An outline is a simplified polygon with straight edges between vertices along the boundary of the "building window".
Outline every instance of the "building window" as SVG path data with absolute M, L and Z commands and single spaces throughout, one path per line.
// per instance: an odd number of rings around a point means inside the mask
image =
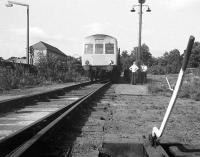
M 95 44 L 95 54 L 103 54 L 103 44 Z
M 85 54 L 92 54 L 93 52 L 93 44 L 85 44 Z
M 105 44 L 105 53 L 108 54 L 114 54 L 114 44 L 110 43 L 106 43 L 108 44 Z

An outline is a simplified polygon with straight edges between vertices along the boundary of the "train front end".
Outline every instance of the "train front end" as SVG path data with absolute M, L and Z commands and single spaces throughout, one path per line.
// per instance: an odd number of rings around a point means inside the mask
M 84 69 L 88 73 L 91 80 L 95 79 L 99 79 L 109 77 L 113 77 L 113 75 L 117 75 L 114 73 L 117 73 L 118 69 L 118 54 L 119 56 L 117 42 L 116 38 L 106 35 L 100 34 L 96 34 L 98 35 L 94 35 L 86 37 L 84 41 L 84 52 L 82 56 L 82 65 Z

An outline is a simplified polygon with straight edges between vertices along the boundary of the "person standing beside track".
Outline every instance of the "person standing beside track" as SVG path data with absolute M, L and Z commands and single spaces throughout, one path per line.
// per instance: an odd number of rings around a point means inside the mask
M 141 66 L 142 79 L 142 83 L 146 83 L 147 81 L 147 66 L 143 63 Z
M 132 74 L 131 80 L 131 84 L 135 85 L 136 84 L 137 76 L 137 71 L 139 68 L 136 64 L 136 62 L 133 62 L 133 65 L 128 69 L 131 70 Z

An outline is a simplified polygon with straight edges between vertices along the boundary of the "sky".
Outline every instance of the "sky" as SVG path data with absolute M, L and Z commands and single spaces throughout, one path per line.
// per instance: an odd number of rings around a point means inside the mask
M 83 42 L 85 37 L 94 34 L 106 34 L 117 38 L 119 47 L 123 50 L 131 51 L 135 47 L 138 45 L 138 25 L 139 23 L 138 8 L 135 8 L 137 12 L 130 12 L 133 5 L 138 4 L 138 0 L 17 0 L 17 2 L 22 2 L 30 5 L 30 46 L 40 41 L 43 41 L 59 49 L 68 55 L 76 57 L 80 56 L 83 52 Z M 200 41 L 200 8 L 200 0 L 146 0 L 145 4 L 150 6 L 152 12 L 147 12 L 145 7 L 143 11 L 142 42 L 148 45 L 153 56 L 157 57 L 176 48 L 182 53 L 186 47 L 190 35 L 195 35 L 196 41 Z M 26 7 L 14 5 L 11 9 L 4 5 L 8 2 L 5 0 L 0 0 L 0 52 L 0 56 L 6 59 L 12 56 L 19 57 L 26 56 Z

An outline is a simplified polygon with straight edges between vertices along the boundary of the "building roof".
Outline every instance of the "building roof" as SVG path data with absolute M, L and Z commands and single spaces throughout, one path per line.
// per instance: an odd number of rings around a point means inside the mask
M 66 54 L 61 51 L 57 48 L 42 41 L 39 42 L 31 46 L 31 48 L 33 48 L 35 50 L 49 50 L 54 52 L 58 54 L 60 54 L 66 56 L 68 56 Z

